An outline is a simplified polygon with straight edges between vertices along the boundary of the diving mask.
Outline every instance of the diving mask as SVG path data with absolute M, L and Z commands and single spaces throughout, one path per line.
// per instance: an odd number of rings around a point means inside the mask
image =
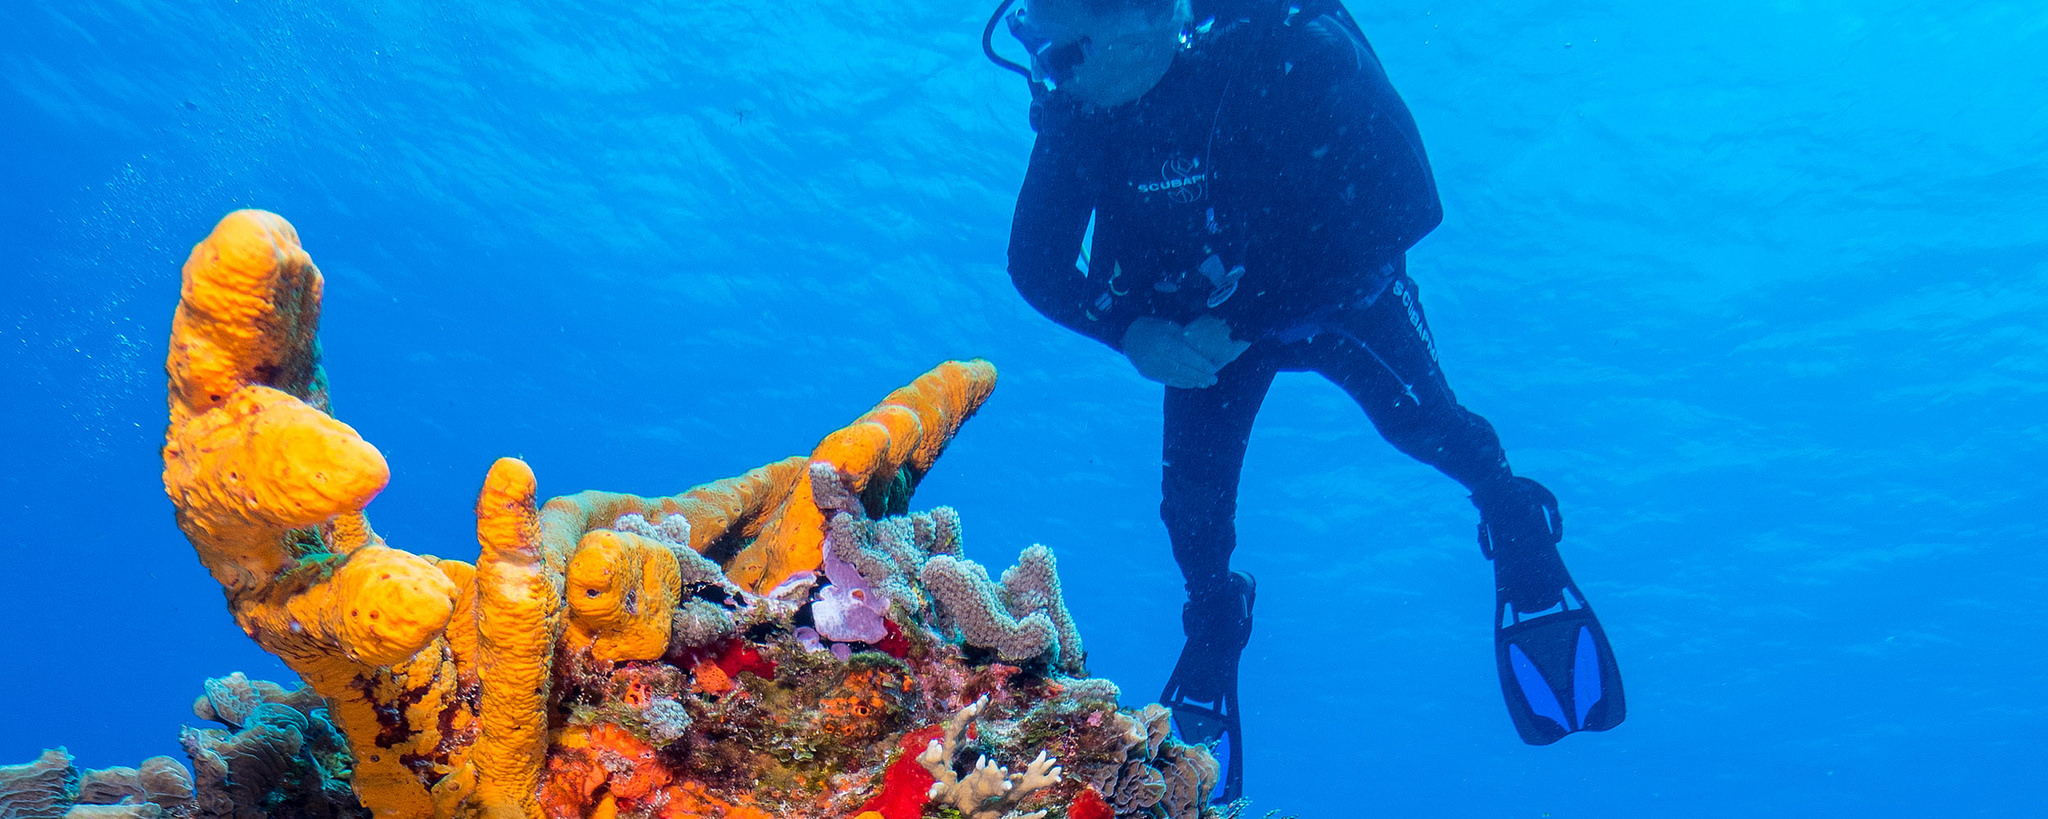
M 1027 7 L 1021 6 L 1007 16 L 1007 22 L 1010 32 L 1031 54 L 1031 79 L 1036 82 L 1047 82 L 1056 88 L 1072 79 L 1076 68 L 1086 60 L 1085 48 L 1092 43 L 1088 36 L 1062 43 L 1052 39 L 1030 21 Z

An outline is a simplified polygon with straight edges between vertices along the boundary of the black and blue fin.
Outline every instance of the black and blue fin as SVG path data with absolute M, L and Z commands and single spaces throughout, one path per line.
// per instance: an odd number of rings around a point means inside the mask
M 1619 668 L 1602 627 L 1576 586 L 1567 582 L 1558 608 L 1529 615 L 1521 614 L 1504 598 L 1497 605 L 1496 660 L 1502 689 L 1510 715 L 1523 741 L 1533 745 L 1547 745 L 1578 731 L 1603 731 L 1615 727 L 1625 719 L 1626 708 Z
M 1251 633 L 1257 582 L 1248 572 L 1231 572 L 1226 581 L 1191 597 L 1182 612 L 1188 638 L 1159 700 L 1171 709 L 1176 734 L 1188 745 L 1206 744 L 1216 757 L 1222 777 L 1216 792 L 1211 794 L 1211 803 L 1236 802 L 1243 793 L 1243 734 L 1238 695 L 1240 657 Z
M 1558 554 L 1564 526 L 1554 494 L 1539 484 L 1524 477 L 1513 477 L 1473 493 L 1482 516 L 1479 534 L 1482 554 L 1493 562 L 1496 596 L 1494 625 L 1497 669 L 1508 710 L 1521 738 L 1531 745 L 1547 745 L 1578 731 L 1606 731 L 1623 721 L 1626 709 L 1619 669 L 1603 628 Z
M 1182 670 L 1191 664 L 1190 652 L 1184 650 L 1181 659 L 1161 696 L 1161 703 L 1171 709 L 1175 732 L 1182 742 L 1192 745 L 1208 745 L 1218 764 L 1222 779 L 1210 802 L 1219 804 L 1228 803 L 1241 798 L 1243 789 L 1242 726 L 1239 716 L 1236 664 L 1231 663 L 1223 680 L 1224 688 L 1220 697 L 1212 702 L 1192 700 L 1182 682 Z M 1193 662 L 1207 662 L 1207 658 L 1193 658 Z

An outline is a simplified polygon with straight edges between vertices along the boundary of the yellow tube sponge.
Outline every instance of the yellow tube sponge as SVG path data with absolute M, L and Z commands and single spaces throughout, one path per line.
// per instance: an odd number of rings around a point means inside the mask
M 462 739 L 442 732 L 443 715 L 462 715 L 465 705 L 456 694 L 454 665 L 444 640 L 436 644 L 393 667 L 361 669 L 346 683 L 351 690 L 346 705 L 329 694 L 336 719 L 348 737 L 356 760 L 352 784 L 360 800 L 379 819 L 423 819 L 437 815 L 436 805 L 445 802 L 440 793 L 458 778 L 451 775 L 460 756 L 447 746 Z M 426 780 L 438 779 L 430 790 Z
M 672 499 L 664 499 L 661 507 L 665 512 L 672 506 L 691 522 L 690 546 L 701 554 L 728 557 L 731 552 L 719 548 L 721 544 L 732 544 L 735 552 L 740 541 L 757 536 L 768 515 L 781 505 L 800 480 L 808 460 L 801 456 L 791 457 L 756 468 L 738 476 L 700 485 Z
M 379 817 L 428 817 L 436 810 L 429 789 L 445 790 L 469 740 L 452 652 L 441 635 L 458 601 L 458 580 L 432 560 L 384 546 L 360 512 L 387 484 L 390 470 L 379 452 L 348 426 L 330 417 L 316 338 L 323 280 L 289 223 L 272 213 L 239 211 L 226 216 L 186 261 L 168 358 L 170 421 L 163 452 L 165 489 L 199 558 L 223 587 L 238 625 L 326 697 L 357 762 L 352 782 L 361 801 Z
M 571 613 L 567 639 L 570 649 L 588 649 L 593 657 L 602 661 L 657 660 L 665 653 L 670 635 L 671 618 L 680 594 L 680 573 L 676 556 L 667 545 L 635 534 L 608 530 L 595 530 L 585 534 L 569 562 L 566 576 L 567 600 Z
M 944 362 L 893 393 L 853 423 L 825 437 L 811 454 L 809 464 L 830 463 L 847 489 L 873 503 L 882 499 L 902 479 L 906 489 L 917 484 L 964 422 L 992 392 L 997 378 L 995 366 L 984 360 Z M 727 564 L 727 575 L 736 583 L 760 593 L 772 588 L 798 572 L 814 570 L 821 564 L 826 518 L 816 503 L 808 469 L 752 544 Z
M 476 568 L 472 565 L 458 560 L 440 560 L 437 565 L 459 590 L 444 636 L 448 642 L 462 682 L 467 685 L 475 685 L 478 635 L 475 610 L 476 593 L 475 588 Z
M 311 527 L 362 508 L 387 484 L 390 472 L 380 453 L 347 426 L 285 392 L 254 384 L 233 391 L 218 407 L 170 428 L 163 454 L 165 487 L 176 508 L 178 522 L 215 578 L 233 595 L 264 584 L 298 560 L 286 547 L 285 535 L 292 530 Z
M 394 666 L 410 658 L 440 634 L 449 621 L 459 591 L 444 570 L 422 557 L 380 545 L 363 548 L 350 555 L 326 587 L 332 593 L 323 603 L 323 615 L 346 656 L 367 666 Z
M 487 817 L 536 819 L 542 815 L 535 797 L 546 744 L 548 721 L 545 709 L 551 685 L 551 660 L 562 623 L 561 575 L 550 571 L 542 555 L 534 473 L 523 461 L 503 457 L 490 468 L 476 508 L 478 538 L 481 550 L 475 573 L 480 690 L 478 710 L 480 734 L 468 757 L 476 775 L 476 798 Z
M 618 518 L 632 513 L 658 520 L 672 514 L 682 514 L 690 524 L 690 548 L 715 559 L 729 556 L 758 534 L 770 514 L 781 506 L 805 470 L 806 458 L 792 456 L 737 476 L 700 485 L 674 497 L 648 498 L 627 494 L 591 490 L 549 500 L 541 509 L 542 542 L 550 566 L 566 572 L 566 562 L 587 532 L 610 527 Z
M 195 247 L 184 266 L 180 302 L 174 318 L 167 368 L 170 379 L 171 420 L 174 427 L 190 416 L 217 407 L 243 385 L 258 384 L 282 390 L 323 411 L 328 409 L 316 338 L 324 279 L 300 245 L 295 229 L 279 215 L 257 210 L 240 210 L 225 216 L 206 239 Z

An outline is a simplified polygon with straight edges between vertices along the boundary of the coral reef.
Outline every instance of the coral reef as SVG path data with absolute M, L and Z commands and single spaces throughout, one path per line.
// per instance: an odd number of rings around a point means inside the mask
M 1032 816 L 1114 804 L 1118 815 L 1197 816 L 1215 773 L 1206 750 L 1128 736 L 1152 722 L 1119 708 L 1114 685 L 1086 678 L 1081 642 L 1063 603 L 1051 551 L 1034 545 L 997 581 L 962 553 L 959 520 L 949 509 L 909 515 L 909 495 L 994 386 L 995 368 L 983 361 L 941 363 L 802 455 L 664 498 L 591 491 L 540 502 L 533 469 L 509 457 L 489 467 L 476 506 L 478 557 L 473 564 L 389 547 L 362 513 L 390 477 L 379 451 L 330 414 L 317 339 L 321 277 L 289 223 L 269 212 L 231 213 L 191 255 L 173 328 L 164 481 L 184 533 L 226 594 L 237 624 L 306 680 L 300 694 L 231 677 L 210 685 L 200 713 L 233 729 L 188 732 L 186 745 L 201 773 L 199 808 L 209 815 L 341 815 L 333 785 L 349 781 L 363 808 L 378 817 L 803 817 Z M 1177 781 L 1194 794 L 1194 814 L 1176 813 L 1168 798 Z

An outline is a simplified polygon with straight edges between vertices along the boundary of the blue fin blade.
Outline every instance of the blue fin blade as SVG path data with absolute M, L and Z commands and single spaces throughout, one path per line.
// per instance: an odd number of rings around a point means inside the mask
M 1508 651 L 1513 672 L 1524 699 L 1535 714 L 1551 720 L 1566 731 L 1572 730 L 1561 703 L 1541 673 L 1519 645 L 1510 644 Z

